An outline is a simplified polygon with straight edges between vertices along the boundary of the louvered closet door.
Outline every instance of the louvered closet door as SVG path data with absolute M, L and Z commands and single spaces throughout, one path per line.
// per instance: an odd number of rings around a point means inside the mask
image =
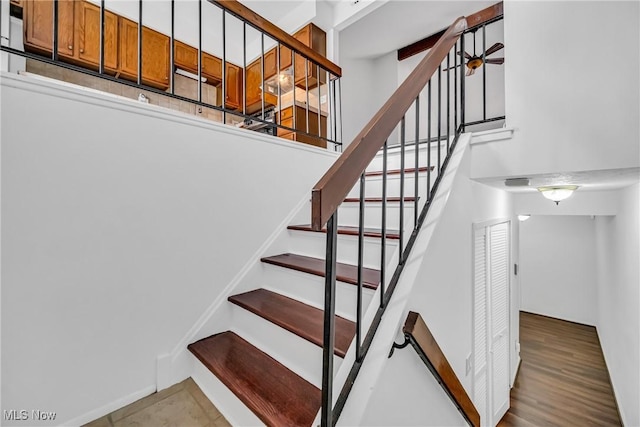
M 489 264 L 489 296 L 491 347 L 491 405 L 493 424 L 497 423 L 509 408 L 509 262 L 509 223 L 502 223 L 490 227 L 488 232 Z
M 486 427 L 487 415 L 488 380 L 487 345 L 487 277 L 486 229 L 484 227 L 474 230 L 474 351 L 473 370 L 474 374 L 473 389 L 473 401 L 480 415 L 482 425 Z

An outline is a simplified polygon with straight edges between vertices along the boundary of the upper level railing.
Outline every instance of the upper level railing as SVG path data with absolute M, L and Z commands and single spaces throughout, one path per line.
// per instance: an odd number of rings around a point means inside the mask
M 182 102 L 190 104 L 186 110 L 213 120 L 331 149 L 341 150 L 340 107 L 340 67 L 326 58 L 326 37 L 323 31 L 312 25 L 302 28 L 294 37 L 235 0 L 159 1 L 145 0 L 10 0 L 0 0 L 0 13 L 10 10 L 12 15 L 22 19 L 24 27 L 24 45 L 10 39 L 7 20 L 0 16 L 1 51 L 11 54 L 139 89 L 142 100 L 169 106 Z M 55 77 L 57 72 L 39 66 L 37 72 Z M 72 83 L 87 84 L 83 77 L 66 78 Z
M 465 73 L 458 70 L 464 65 L 464 40 L 461 36 L 467 27 L 467 20 L 461 16 L 448 28 L 425 57 L 346 149 L 340 157 L 312 189 L 312 229 L 319 231 L 326 225 L 327 233 L 325 279 L 324 332 L 321 423 L 324 427 L 334 425 L 339 417 L 366 356 L 417 236 L 465 123 Z M 333 364 L 335 325 L 335 305 L 338 208 L 359 180 L 360 201 L 358 247 L 355 358 L 345 382 L 337 385 L 341 390 L 334 404 L 333 393 L 334 389 Z M 382 148 L 380 257 L 379 302 L 374 315 L 363 319 L 363 264 L 365 209 L 365 170 Z M 398 255 L 396 267 L 391 277 L 385 272 L 389 261 L 386 252 L 387 241 L 388 169 L 388 140 L 398 138 L 400 160 L 398 210 Z M 426 132 L 426 145 L 413 144 L 413 155 L 409 157 L 409 170 L 406 163 L 407 122 L 417 143 Z M 405 203 L 412 203 L 412 215 L 405 215 Z M 413 179 L 413 185 L 407 186 L 406 175 Z M 412 230 L 410 236 L 406 239 L 405 228 Z M 418 177 L 426 173 L 426 181 Z M 437 94 L 432 100 L 432 92 Z

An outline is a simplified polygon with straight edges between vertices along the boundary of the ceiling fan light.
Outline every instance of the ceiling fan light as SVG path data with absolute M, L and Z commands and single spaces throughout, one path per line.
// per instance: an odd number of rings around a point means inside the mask
M 572 195 L 574 191 L 578 189 L 578 186 L 572 185 L 561 185 L 557 186 L 538 187 L 538 191 L 546 198 L 553 201 L 557 204 L 561 201 L 566 199 Z

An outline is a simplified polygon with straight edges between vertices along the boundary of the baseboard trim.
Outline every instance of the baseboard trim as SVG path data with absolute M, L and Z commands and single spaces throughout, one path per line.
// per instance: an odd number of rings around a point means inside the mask
M 621 412 L 613 382 L 612 381 L 610 371 L 608 367 L 606 356 L 600 338 L 597 327 L 595 327 L 596 331 L 596 335 L 598 340 L 598 343 L 602 352 L 603 358 L 604 363 L 607 374 L 608 380 L 610 385 L 616 408 L 622 427 L 624 427 L 624 419 Z
M 60 424 L 60 426 L 81 426 L 104 416 L 110 413 L 134 402 L 154 393 L 156 390 L 156 385 L 150 385 L 140 390 L 123 397 L 115 400 L 105 405 L 90 411 L 73 419 Z

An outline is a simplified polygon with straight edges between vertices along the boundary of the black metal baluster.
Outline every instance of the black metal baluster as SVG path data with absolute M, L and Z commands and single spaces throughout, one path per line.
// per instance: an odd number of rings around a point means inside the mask
M 338 95 L 339 117 L 339 123 L 340 141 L 338 141 L 342 144 L 340 146 L 342 151 L 343 134 L 342 119 L 342 114 L 341 93 L 341 78 L 338 78 Z
M 441 64 L 438 68 L 438 109 L 437 117 L 438 121 L 437 126 L 438 131 L 437 150 L 437 157 L 438 165 L 437 170 L 438 176 L 440 175 L 441 161 L 441 119 L 442 121 L 441 112 Z
M 321 426 L 326 427 L 333 426 L 333 404 L 332 400 L 333 382 L 333 366 L 335 335 L 335 295 L 336 273 L 337 226 L 337 210 L 329 219 L 327 225 L 326 256 L 325 279 L 324 314 L 323 345 L 322 399 L 321 418 Z
M 322 130 L 321 109 L 321 91 L 320 89 L 321 85 L 320 83 L 321 79 L 320 68 L 319 64 L 316 64 L 316 72 L 318 95 L 317 99 L 318 101 L 318 109 L 317 113 L 318 123 L 318 136 L 322 138 Z
M 54 0 L 52 5 L 53 9 L 53 29 L 52 52 L 52 61 L 58 61 L 58 43 L 59 21 L 59 7 L 58 0 Z
M 266 87 L 265 80 L 265 75 L 264 52 L 264 34 L 265 33 L 261 32 L 261 91 L 260 95 L 261 99 L 261 119 L 264 120 L 265 118 L 265 107 L 264 96 Z
M 306 133 L 310 135 L 309 122 L 309 96 L 308 67 L 308 60 L 309 59 L 305 58 L 305 86 L 306 100 L 305 107 L 306 113 L 305 111 L 306 117 Z
M 482 71 L 483 77 L 483 120 L 487 120 L 486 107 L 486 71 L 487 67 L 486 60 L 486 31 L 485 29 L 486 27 L 483 23 L 482 27 L 483 37 L 483 52 L 482 57 L 483 67 Z
M 382 221 L 381 234 L 381 257 L 380 280 L 380 307 L 384 308 L 385 284 L 386 260 L 386 228 L 387 222 L 386 218 L 387 196 L 387 166 L 388 146 L 388 142 L 386 139 L 383 148 L 383 162 L 382 185 L 382 216 L 381 223 Z
M 296 74 L 297 74 L 295 58 L 295 51 L 291 48 L 291 55 L 293 74 L 293 97 L 292 104 L 293 128 L 297 130 L 298 124 L 297 118 L 296 91 L 297 87 L 296 82 Z
M 332 97 L 334 105 L 333 114 L 333 137 L 334 141 L 338 141 L 338 134 L 337 129 L 338 121 L 337 110 L 338 106 L 337 105 L 336 84 L 337 79 L 332 80 Z
M 401 137 L 400 164 L 401 162 L 400 171 L 400 199 L 399 203 L 400 208 L 399 215 L 399 264 L 404 264 L 404 259 L 403 255 L 404 249 L 403 243 L 404 215 L 404 195 L 405 173 L 405 137 L 406 139 L 405 130 L 405 116 L 402 117 L 401 124 Z
M 242 99 L 243 111 L 243 115 L 246 115 L 246 83 L 247 79 L 246 72 L 247 67 L 246 48 L 246 26 L 247 28 L 246 22 L 243 22 L 243 94 Z
M 416 229 L 418 224 L 418 202 L 419 186 L 418 182 L 419 160 L 419 136 L 420 100 L 419 94 L 415 102 L 416 103 L 415 126 L 415 140 L 414 149 L 415 153 L 414 180 L 414 229 Z
M 465 101 L 466 103 L 465 94 L 465 73 L 464 69 L 461 69 L 460 77 L 461 79 L 460 104 L 460 121 L 463 133 L 465 130 Z M 464 32 L 460 38 L 461 46 L 460 52 L 461 60 L 461 68 L 464 63 L 465 41 L 465 36 Z
M 278 114 L 277 125 L 280 125 L 282 121 L 281 119 L 282 111 L 282 106 L 281 95 L 282 97 L 281 88 L 281 81 L 280 77 L 281 69 L 281 59 L 280 61 L 281 44 L 278 40 L 277 47 L 277 55 L 276 59 L 277 67 L 277 72 L 276 74 L 278 86 Z M 275 133 L 277 136 L 277 127 Z
M 360 178 L 359 217 L 358 251 L 357 278 L 357 299 L 356 322 L 356 360 L 360 361 L 362 358 L 362 337 L 361 333 L 362 321 L 362 298 L 363 276 L 363 263 L 364 241 L 364 222 L 365 200 L 365 173 L 363 172 Z
M 454 132 L 457 132 L 458 126 L 458 97 L 457 93 L 458 83 L 457 75 L 458 59 L 457 49 L 458 45 L 458 41 L 455 42 L 454 49 Z
M 105 42 L 104 38 L 105 22 L 105 0 L 101 0 L 100 5 L 100 20 L 99 43 L 99 73 L 102 74 L 104 73 L 105 45 L 104 47 Z
M 227 90 L 226 65 L 226 11 L 222 8 L 222 72 L 222 96 L 221 94 L 223 113 L 223 123 L 226 124 L 226 116 L 227 112 L 226 105 Z M 243 91 L 243 98 L 245 94 Z
M 428 82 L 427 124 L 427 200 L 427 204 L 431 198 L 431 143 L 431 126 L 432 128 L 431 117 L 432 106 L 431 95 L 431 78 Z
M 142 45 L 143 29 L 142 22 L 143 4 L 143 0 L 139 0 L 138 5 L 138 42 L 137 61 L 138 59 L 137 68 L 137 84 L 140 85 L 142 84 L 142 59 L 143 55 L 142 50 Z
M 175 0 L 171 0 L 171 24 L 170 45 L 170 92 L 173 96 L 175 93 Z
M 446 118 L 447 122 L 446 129 L 447 140 L 446 141 L 447 153 L 449 152 L 450 144 L 450 51 L 447 55 L 447 84 L 446 99 L 447 97 L 446 106 L 447 110 L 446 114 Z
M 197 72 L 198 80 L 198 102 L 202 102 L 202 0 L 198 0 L 198 62 L 198 68 Z

